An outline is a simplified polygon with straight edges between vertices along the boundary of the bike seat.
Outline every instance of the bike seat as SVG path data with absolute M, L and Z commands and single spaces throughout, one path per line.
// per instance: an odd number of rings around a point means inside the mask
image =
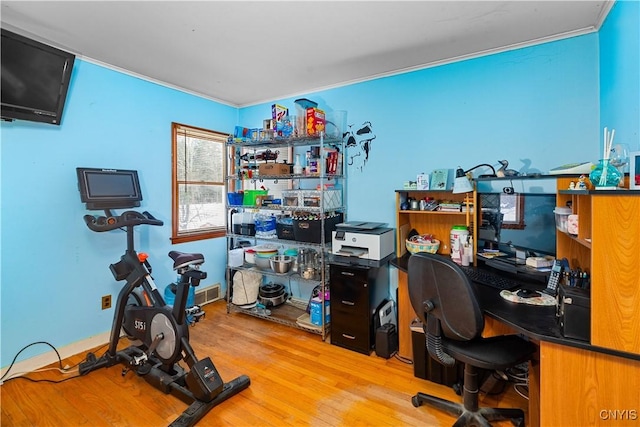
M 185 253 L 177 251 L 170 251 L 168 255 L 174 261 L 173 268 L 174 270 L 191 265 L 201 264 L 205 262 L 203 254 L 197 253 Z

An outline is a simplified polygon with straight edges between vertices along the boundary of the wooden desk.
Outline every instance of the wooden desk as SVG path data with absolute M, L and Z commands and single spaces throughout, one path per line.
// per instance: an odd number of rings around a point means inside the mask
M 477 285 L 476 292 L 481 306 L 485 313 L 485 336 L 508 333 L 521 333 L 539 346 L 538 356 L 530 363 L 529 376 L 529 425 L 546 427 L 595 426 L 640 426 L 640 354 L 626 353 L 592 345 L 587 342 L 563 338 L 555 318 L 555 307 L 542 307 L 511 303 L 501 298 L 497 290 Z M 398 280 L 399 349 L 412 357 L 409 327 L 405 319 L 411 320 L 415 315 L 408 300 L 406 262 L 402 257 L 391 262 L 397 268 Z

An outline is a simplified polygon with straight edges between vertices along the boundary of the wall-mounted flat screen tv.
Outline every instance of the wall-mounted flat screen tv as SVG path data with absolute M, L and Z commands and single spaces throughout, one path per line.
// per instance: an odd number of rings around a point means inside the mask
M 60 125 L 75 57 L 75 55 L 9 31 L 1 29 L 1 115 L 3 120 L 25 120 Z

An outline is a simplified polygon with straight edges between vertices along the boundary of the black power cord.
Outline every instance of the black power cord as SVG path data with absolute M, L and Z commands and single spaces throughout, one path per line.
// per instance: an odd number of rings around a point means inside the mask
M 88 362 L 91 358 L 95 359 L 95 355 L 92 353 L 88 353 L 85 359 L 77 364 L 66 368 L 62 367 L 62 359 L 57 349 L 51 344 L 45 341 L 39 341 L 27 345 L 20 349 L 13 359 L 7 370 L 5 372 L 0 378 L 0 383 L 6 382 L 17 379 L 24 379 L 33 382 L 60 383 L 78 377 L 81 375 L 78 375 L 60 380 L 50 380 L 46 379 L 36 380 L 22 375 L 27 373 L 5 379 L 9 374 L 20 354 L 27 349 L 35 345 L 47 345 L 56 353 L 58 361 L 58 369 L 62 372 L 68 372 L 79 366 L 80 364 Z M 103 345 L 99 350 L 106 347 L 108 344 Z

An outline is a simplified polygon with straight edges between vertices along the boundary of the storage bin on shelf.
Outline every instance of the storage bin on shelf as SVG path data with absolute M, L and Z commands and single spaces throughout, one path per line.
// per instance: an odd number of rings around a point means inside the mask
M 278 239 L 295 240 L 293 224 L 293 219 L 290 217 L 282 217 L 277 220 L 276 229 Z
M 256 206 L 256 198 L 259 196 L 267 196 L 268 192 L 268 190 L 245 190 L 244 193 L 243 201 L 243 205 L 248 206 Z
M 324 210 L 331 210 L 338 209 L 341 207 L 342 193 L 341 189 L 331 189 L 329 190 L 320 191 L 314 190 L 287 190 L 282 192 L 283 196 L 283 204 L 286 206 L 311 207 L 320 207 L 320 203 L 322 196 L 324 199 Z
M 244 192 L 230 192 L 228 193 L 227 194 L 228 204 L 232 206 L 242 205 L 243 203 Z
M 560 231 L 564 233 L 568 232 L 567 225 L 568 218 L 572 213 L 572 209 L 567 207 L 556 207 L 554 211 L 555 216 L 556 228 Z
M 336 225 L 343 222 L 343 213 L 333 212 L 333 213 L 319 214 L 296 213 L 293 217 L 293 226 L 294 236 L 296 241 L 311 243 L 321 243 L 321 238 L 322 222 L 324 219 L 324 242 L 331 242 L 332 237 L 331 232 L 336 229 Z

